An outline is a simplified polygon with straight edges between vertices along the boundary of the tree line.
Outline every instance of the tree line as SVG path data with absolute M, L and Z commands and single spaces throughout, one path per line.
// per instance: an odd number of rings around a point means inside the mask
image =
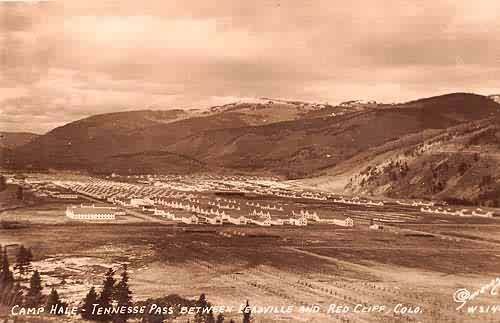
M 141 323 L 161 323 L 166 320 L 181 316 L 180 308 L 184 306 L 205 309 L 196 312 L 192 322 L 188 319 L 186 323 L 236 323 L 232 318 L 228 322 L 222 313 L 215 315 L 212 310 L 212 305 L 207 299 L 205 294 L 201 294 L 197 300 L 190 300 L 174 294 L 165 297 L 134 302 L 129 284 L 129 277 L 127 265 L 123 265 L 118 279 L 115 278 L 117 271 L 111 268 L 105 273 L 102 284 L 99 290 L 92 286 L 78 307 L 78 313 L 84 320 L 100 322 L 127 323 L 131 318 L 140 319 Z M 32 308 L 45 308 L 45 312 L 54 315 L 66 315 L 69 305 L 61 299 L 58 292 L 55 288 L 51 288 L 47 295 L 43 293 L 44 289 L 40 273 L 32 268 L 33 255 L 31 249 L 27 248 L 22 245 L 18 247 L 15 259 L 15 263 L 11 265 L 7 250 L 10 246 L 0 247 L 1 254 L 0 261 L 0 303 L 9 307 L 16 305 Z M 120 308 L 131 308 L 144 306 L 149 309 L 153 304 L 161 308 L 172 308 L 172 311 L 159 313 L 148 311 L 141 313 L 129 311 L 119 311 Z M 247 299 L 246 305 L 242 313 L 242 323 L 249 323 L 253 321 L 251 314 L 251 308 Z

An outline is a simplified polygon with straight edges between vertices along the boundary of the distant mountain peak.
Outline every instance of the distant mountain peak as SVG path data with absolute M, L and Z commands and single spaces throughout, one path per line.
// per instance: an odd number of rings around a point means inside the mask
M 378 105 L 377 101 L 373 100 L 348 100 L 350 101 L 345 101 L 339 104 L 339 106 L 344 107 L 351 107 L 370 106 L 374 106 Z
M 264 97 L 259 98 L 251 99 L 245 99 L 234 102 L 221 105 L 213 106 L 208 109 L 210 113 L 217 113 L 231 111 L 238 111 L 252 109 L 273 109 L 277 107 L 282 108 L 288 108 L 299 109 L 309 111 L 313 111 L 325 108 L 331 106 L 327 103 L 318 103 L 293 100 L 280 99 Z
M 500 103 L 500 94 L 494 94 L 496 95 L 492 95 L 488 96 L 489 98 L 498 103 Z

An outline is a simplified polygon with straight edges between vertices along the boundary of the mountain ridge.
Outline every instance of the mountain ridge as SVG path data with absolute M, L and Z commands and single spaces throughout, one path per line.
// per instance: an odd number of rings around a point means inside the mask
M 491 133 L 496 136 L 494 125 L 500 113 L 500 105 L 487 97 L 469 93 L 455 93 L 390 105 L 371 103 L 367 105 L 359 104 L 350 107 L 324 105 L 304 108 L 303 103 L 294 101 L 271 101 L 274 103 L 236 103 L 219 110 L 199 113 L 187 113 L 181 110 L 160 111 L 146 110 L 99 115 L 79 120 L 56 129 L 23 146 L 13 149 L 4 159 L 4 166 L 21 169 L 26 168 L 86 169 L 96 173 L 111 172 L 160 172 L 189 173 L 205 171 L 259 173 L 273 174 L 290 179 L 303 179 L 321 177 L 321 173 L 364 155 L 367 160 L 376 158 L 375 150 L 379 147 L 393 147 L 393 153 L 402 149 L 397 143 L 401 138 L 413 138 L 414 145 L 422 144 L 430 133 L 446 133 L 461 125 L 470 126 L 477 122 L 489 122 Z M 392 194 L 397 191 L 406 192 L 404 188 L 395 188 L 390 192 L 366 186 L 361 191 L 344 186 L 353 193 Z M 479 146 L 489 147 L 497 141 L 482 137 L 477 140 Z M 389 185 L 383 180 L 378 180 L 379 186 Z M 423 190 L 420 194 L 428 196 L 430 192 Z M 451 181 L 446 189 L 452 191 Z M 286 110 L 281 114 L 272 114 Z
M 24 145 L 28 143 L 34 139 L 40 136 L 40 135 L 34 133 L 26 132 L 0 132 L 0 148 L 4 148 L 11 149 Z

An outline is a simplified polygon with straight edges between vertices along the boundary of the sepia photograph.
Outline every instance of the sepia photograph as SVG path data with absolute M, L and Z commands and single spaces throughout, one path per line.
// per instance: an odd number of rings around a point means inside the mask
M 217 0 L 0 0 L 0 323 L 378 323 L 500 323 L 500 1 L 494 0 Z

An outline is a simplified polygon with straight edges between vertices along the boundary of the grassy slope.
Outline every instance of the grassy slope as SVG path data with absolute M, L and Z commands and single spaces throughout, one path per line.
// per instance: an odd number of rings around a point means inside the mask
M 481 204 L 492 206 L 500 206 L 500 127 L 497 119 L 486 119 L 486 120 L 467 123 L 440 131 L 433 131 L 426 134 L 409 136 L 369 151 L 343 163 L 312 179 L 304 180 L 306 184 L 324 189 L 337 188 L 337 191 L 346 191 L 353 194 L 372 195 L 382 195 L 398 198 L 438 198 L 462 203 Z
M 21 132 L 0 132 L 0 148 L 5 148 L 10 149 L 24 145 L 28 143 L 38 137 L 39 137 L 39 135 L 31 133 Z
M 211 112 L 203 116 L 188 116 L 180 111 L 139 111 L 96 116 L 75 122 L 55 130 L 16 150 L 15 156 L 21 167 L 30 164 L 56 168 L 90 169 L 95 171 L 144 172 L 172 172 L 176 173 L 217 170 L 278 174 L 290 178 L 317 177 L 310 182 L 323 188 L 343 188 L 352 176 L 369 166 L 383 165 L 386 160 L 405 153 L 407 149 L 417 149 L 423 142 L 448 133 L 455 127 L 498 115 L 500 105 L 485 97 L 471 94 L 458 93 L 414 101 L 400 105 L 348 110 L 332 115 L 334 107 L 311 111 L 282 115 L 277 119 L 286 121 L 268 123 L 266 112 L 284 108 L 280 106 L 238 106 L 218 112 Z M 369 183 L 354 184 L 348 189 L 355 193 L 386 194 L 397 196 L 413 193 L 419 196 L 437 195 L 434 186 L 438 185 L 443 196 L 447 192 L 456 197 L 452 187 L 459 182 L 457 178 L 439 178 L 433 175 L 433 183 L 425 178 L 422 190 L 413 186 L 427 171 L 425 165 L 443 162 L 444 158 L 450 158 L 450 174 L 463 160 L 461 149 L 468 146 L 496 146 L 495 130 L 490 130 L 470 143 L 454 143 L 447 139 L 452 150 L 444 152 L 437 150 L 410 160 L 409 182 L 399 179 L 396 186 L 393 174 L 385 174 L 390 180 L 380 176 Z M 496 166 L 497 159 L 490 154 L 481 159 L 484 170 L 474 176 L 487 176 Z M 425 170 L 419 175 L 418 169 Z

